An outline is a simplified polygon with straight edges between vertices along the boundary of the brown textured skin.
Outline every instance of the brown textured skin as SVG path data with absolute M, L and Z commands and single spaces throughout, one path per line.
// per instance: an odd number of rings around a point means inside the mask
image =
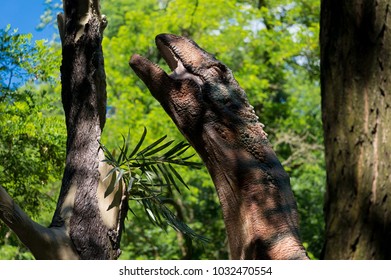
M 186 38 L 162 33 L 155 38 L 160 52 L 174 73 L 169 76 L 158 66 L 138 55 L 133 55 L 129 64 L 147 86 L 153 95 L 160 103 L 204 161 L 213 180 L 220 200 L 229 241 L 231 259 L 308 259 L 299 237 L 296 203 L 292 193 L 288 176 L 268 143 L 267 135 L 248 101 L 244 91 L 235 80 L 230 69 L 203 50 L 194 42 Z

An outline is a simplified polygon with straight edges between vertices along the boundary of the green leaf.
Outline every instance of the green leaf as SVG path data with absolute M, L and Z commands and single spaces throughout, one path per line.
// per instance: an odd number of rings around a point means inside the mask
M 147 214 L 151 217 L 154 222 L 156 223 L 157 221 L 152 211 L 148 208 L 146 208 L 146 210 Z
M 171 149 L 164 154 L 163 157 L 168 159 L 171 157 L 178 157 L 189 149 L 190 145 L 186 143 L 183 141 L 182 141 L 176 145 Z
M 169 165 L 168 165 L 172 172 L 179 181 L 188 189 L 189 189 L 188 185 L 185 182 L 181 176 L 170 163 Z
M 123 169 L 120 169 L 118 175 L 117 173 L 117 177 L 115 181 L 115 186 L 119 184 L 122 179 L 125 172 Z
M 104 196 L 105 198 L 111 194 L 115 189 L 116 181 L 117 181 L 117 177 L 115 172 L 117 169 L 118 168 L 113 168 L 109 173 L 113 174 L 113 176 L 112 177 L 109 185 L 105 191 Z M 108 174 L 105 179 L 109 176 Z
M 195 239 L 199 240 L 203 242 L 209 242 L 209 239 L 203 236 L 198 234 L 192 230 L 189 226 L 182 221 L 178 219 L 176 215 L 168 208 L 163 204 L 161 204 L 160 208 L 162 213 L 168 222 L 170 226 L 174 228 L 176 230 L 193 239 Z
M 173 140 L 172 140 L 148 152 L 143 153 L 143 156 L 146 157 L 153 155 L 162 150 L 163 150 L 169 146 L 175 141 Z
M 170 187 L 171 185 L 170 179 L 166 172 L 166 171 L 163 166 L 165 166 L 161 163 L 159 163 L 155 166 L 158 168 L 159 172 L 164 179 L 162 180 L 166 185 Z
M 138 153 L 137 155 L 144 155 L 144 153 L 146 153 L 161 143 L 167 136 L 166 134 L 165 136 L 164 136 L 157 140 L 153 143 L 148 146 Z
M 132 158 L 138 151 L 140 148 L 145 139 L 147 132 L 146 126 L 145 128 L 144 126 L 144 130 L 141 137 L 139 141 L 132 152 L 130 154 L 128 157 L 128 159 Z
M 115 157 L 112 154 L 103 144 L 99 142 L 100 146 L 103 151 L 105 155 L 105 160 L 104 158 L 103 162 L 109 162 L 107 161 L 114 163 L 116 163 Z
M 133 184 L 135 180 L 135 178 L 131 176 L 129 179 L 129 181 L 127 185 L 127 192 L 130 192 L 133 186 Z
M 151 170 L 156 176 L 157 180 L 160 185 L 163 185 L 164 184 L 164 180 L 163 179 L 160 175 L 158 169 L 155 165 L 150 165 L 149 167 Z
M 159 164 L 158 166 L 162 168 L 164 170 L 163 172 L 165 175 L 170 185 L 173 185 L 179 194 L 181 194 L 180 190 L 176 182 L 176 181 L 172 175 L 169 168 L 167 168 L 166 164 Z
M 109 176 L 110 178 L 110 174 L 111 176 L 114 172 L 119 170 L 119 168 L 115 167 L 113 167 L 107 174 L 103 180 L 102 179 L 103 183 Z
M 120 154 L 119 154 L 117 162 L 118 162 L 120 166 L 125 158 L 126 160 L 127 151 L 128 147 L 128 143 L 124 136 L 122 135 L 121 135 L 123 139 L 123 143 L 121 147 L 119 148 L 120 150 Z
M 121 185 L 120 184 L 117 190 L 114 195 L 113 199 L 110 205 L 108 206 L 107 211 L 108 211 L 115 207 L 119 207 L 120 206 L 122 202 L 123 186 Z

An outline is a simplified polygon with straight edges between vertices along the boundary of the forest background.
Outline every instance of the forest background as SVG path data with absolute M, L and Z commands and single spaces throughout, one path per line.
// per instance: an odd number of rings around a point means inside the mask
M 104 33 L 103 45 L 108 92 L 107 121 L 101 142 L 111 151 L 117 150 L 129 132 L 132 145 L 136 145 L 146 127 L 148 131 L 145 142 L 149 144 L 165 135 L 177 143 L 184 139 L 162 108 L 128 66 L 130 54 L 138 53 L 157 63 L 162 61 L 155 47 L 154 38 L 158 33 L 169 33 L 188 36 L 230 68 L 241 86 L 245 89 L 249 99 L 269 135 L 269 139 L 285 169 L 289 174 L 299 210 L 302 240 L 311 258 L 319 258 L 322 250 L 324 229 L 323 202 L 325 183 L 325 170 L 320 98 L 319 65 L 319 23 L 320 1 L 316 0 L 202 1 L 167 0 L 163 1 L 102 0 L 102 12 L 107 16 L 109 24 Z M 61 48 L 58 36 L 48 40 L 35 41 L 30 34 L 19 34 L 15 26 L 0 26 L 0 113 L 0 183 L 23 209 L 40 224 L 49 225 L 55 208 L 64 167 L 66 135 L 64 116 L 60 96 L 61 87 L 60 80 Z M 197 233 L 207 238 L 207 242 L 190 240 L 169 226 L 163 230 L 146 214 L 139 200 L 130 201 L 130 208 L 121 245 L 122 251 L 121 259 L 228 259 L 227 241 L 219 203 L 213 184 L 205 168 L 196 171 L 184 167 L 177 169 L 188 186 L 173 192 L 173 198 L 170 202 L 174 212 Z M 6 226 L 0 222 L 0 259 L 33 259 L 32 255 Z M 62 6 L 58 1 L 47 0 L 36 5 L 45 5 L 47 11 L 41 16 L 39 28 L 55 25 L 55 16 Z

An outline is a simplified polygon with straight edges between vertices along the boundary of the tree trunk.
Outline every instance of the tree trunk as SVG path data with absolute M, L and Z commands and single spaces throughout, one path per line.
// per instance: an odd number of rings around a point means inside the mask
M 21 240 L 30 250 L 37 259 L 117 259 L 120 252 L 119 248 L 122 226 L 126 213 L 127 207 L 125 189 L 121 184 L 114 186 L 114 190 L 110 194 L 106 194 L 107 186 L 111 182 L 111 178 L 103 180 L 111 169 L 106 164 L 102 163 L 103 155 L 99 142 L 102 130 L 105 124 L 106 106 L 106 90 L 105 75 L 101 43 L 104 29 L 107 23 L 105 17 L 100 15 L 99 0 L 81 0 L 75 1 L 63 0 L 64 14 L 60 14 L 58 18 L 59 29 L 62 43 L 63 60 L 61 68 L 62 98 L 65 114 L 67 130 L 66 164 L 59 198 L 52 222 L 48 229 L 32 221 L 14 202 L 0 185 L 0 217 L 18 236 Z
M 116 259 L 119 255 L 120 230 L 118 213 L 109 213 L 108 208 L 110 201 L 103 205 L 105 188 L 100 188 L 99 181 L 104 168 L 101 163 L 101 171 L 99 166 L 102 159 L 99 141 L 105 123 L 106 109 L 106 87 L 103 54 L 101 44 L 104 29 L 107 23 L 105 17 L 100 14 L 99 1 L 80 0 L 76 1 L 64 1 L 64 15 L 59 16 L 59 25 L 62 43 L 63 57 L 61 69 L 62 89 L 62 100 L 66 117 L 67 133 L 67 153 L 66 164 L 58 206 L 51 226 L 61 226 L 64 222 L 64 211 L 67 212 L 67 198 L 72 197 L 72 212 L 69 222 L 69 232 L 71 240 L 82 259 Z
M 327 178 L 327 193 L 325 203 L 326 225 L 326 240 L 323 254 L 325 259 L 391 259 L 391 202 L 390 173 L 391 165 L 390 161 L 391 147 L 387 142 L 391 135 L 391 113 L 390 109 L 391 99 L 391 63 L 390 0 L 348 0 L 344 1 L 330 0 L 323 0 L 321 8 L 321 73 L 322 107 L 326 154 Z

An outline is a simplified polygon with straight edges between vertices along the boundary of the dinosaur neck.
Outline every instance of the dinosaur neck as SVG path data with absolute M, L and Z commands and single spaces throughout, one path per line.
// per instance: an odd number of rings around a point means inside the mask
M 289 178 L 268 143 L 260 123 L 258 122 L 233 133 L 226 127 L 212 123 L 204 127 L 201 140 L 198 147 L 215 184 L 222 207 L 232 259 L 308 259 L 299 237 L 297 211 L 296 204 L 290 186 Z

